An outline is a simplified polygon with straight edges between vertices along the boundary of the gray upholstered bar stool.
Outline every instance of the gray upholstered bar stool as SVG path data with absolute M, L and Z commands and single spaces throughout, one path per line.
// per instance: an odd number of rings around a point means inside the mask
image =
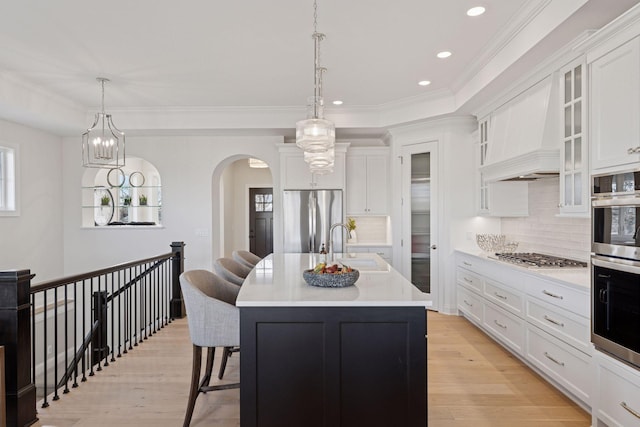
M 216 273 L 226 280 L 237 285 L 242 285 L 246 276 L 250 273 L 251 269 L 230 258 L 219 258 L 214 263 L 214 269 Z
M 188 427 L 192 417 L 196 400 L 200 393 L 209 391 L 222 390 L 241 387 L 239 383 L 210 386 L 211 375 L 216 347 L 229 348 L 237 348 L 240 342 L 239 331 L 239 311 L 235 304 L 240 287 L 224 280 L 207 270 L 191 270 L 180 274 L 180 282 L 186 310 L 190 336 L 193 344 L 193 353 L 192 374 L 189 398 L 183 426 Z M 207 354 L 205 374 L 200 378 L 203 346 L 207 348 Z M 223 364 L 227 363 L 223 355 Z
M 242 264 L 252 269 L 256 265 L 263 259 L 256 255 L 251 252 L 244 250 L 237 250 L 232 253 L 233 259 Z

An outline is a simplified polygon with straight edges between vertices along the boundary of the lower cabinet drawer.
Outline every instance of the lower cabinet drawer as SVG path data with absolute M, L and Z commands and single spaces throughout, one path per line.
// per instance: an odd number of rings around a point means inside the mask
M 524 338 L 524 321 L 517 317 L 496 306 L 488 302 L 484 306 L 484 317 L 483 326 L 501 341 L 519 354 L 523 354 Z
M 526 356 L 528 360 L 552 378 L 589 406 L 591 406 L 592 377 L 591 372 L 592 361 L 590 357 L 534 326 L 529 325 L 527 329 L 527 352 Z
M 456 271 L 457 281 L 461 284 L 474 290 L 479 293 L 482 293 L 482 279 L 481 277 L 462 268 L 457 268 Z
M 559 338 L 587 354 L 591 354 L 590 337 L 590 328 L 589 319 L 585 318 L 564 310 L 564 311 L 548 303 L 529 297 L 526 301 L 526 316 L 527 320 L 549 333 Z
M 519 316 L 523 315 L 524 302 L 523 294 L 515 290 L 509 289 L 504 285 L 500 284 L 497 282 L 485 279 L 484 294 L 487 298 L 489 300 Z
M 617 370 L 614 366 L 610 367 L 608 363 L 599 365 L 598 401 L 598 405 L 596 413 L 597 418 L 603 421 L 610 427 L 640 427 L 640 373 L 635 374 L 631 368 L 625 367 Z
M 457 286 L 457 307 L 462 312 L 471 320 L 479 324 L 482 324 L 483 312 L 483 302 L 481 298 L 462 286 Z
M 536 280 L 528 284 L 527 289 L 529 295 L 559 307 L 564 310 L 570 311 L 584 317 L 590 317 L 590 304 L 589 291 L 586 289 L 582 291 L 574 289 L 555 283 L 545 280 Z

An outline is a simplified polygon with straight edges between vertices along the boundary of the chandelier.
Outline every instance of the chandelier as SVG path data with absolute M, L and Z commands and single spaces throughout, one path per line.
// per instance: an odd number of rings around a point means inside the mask
M 118 168 L 125 165 L 125 134 L 116 127 L 113 123 L 111 114 L 105 114 L 104 103 L 104 84 L 110 80 L 102 77 L 97 77 L 96 80 L 100 82 L 102 90 L 101 108 L 101 112 L 96 113 L 94 122 L 91 126 L 82 136 L 82 144 L 83 166 L 87 167 L 102 168 Z
M 335 126 L 331 121 L 324 119 L 324 102 L 322 96 L 322 78 L 327 69 L 320 65 L 320 45 L 325 35 L 317 31 L 317 4 L 314 0 L 314 31 L 312 35 L 314 42 L 314 95 L 307 100 L 307 119 L 296 122 L 296 145 L 304 151 L 304 159 L 309 165 L 311 172 L 320 174 L 332 172 L 335 154 Z

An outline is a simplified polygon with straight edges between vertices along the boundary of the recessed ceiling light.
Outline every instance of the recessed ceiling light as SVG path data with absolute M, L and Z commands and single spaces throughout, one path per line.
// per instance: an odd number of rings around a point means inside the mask
M 343 103 L 344 102 L 340 100 L 337 100 L 333 101 L 333 104 L 336 105 L 342 105 Z
M 427 80 L 422 80 L 424 81 L 420 81 L 417 83 L 421 86 L 428 86 L 431 82 Z
M 451 56 L 452 54 L 451 52 L 447 51 L 441 51 L 443 52 L 439 52 L 437 55 L 438 58 L 447 58 Z
M 481 6 L 477 6 L 472 8 L 467 11 L 467 15 L 473 17 L 478 16 L 484 13 L 486 9 L 485 8 Z

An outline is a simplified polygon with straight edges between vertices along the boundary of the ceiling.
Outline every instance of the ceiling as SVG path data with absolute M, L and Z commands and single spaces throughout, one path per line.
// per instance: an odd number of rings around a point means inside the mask
M 85 114 L 100 107 L 100 87 L 95 79 L 99 76 L 111 79 L 106 88 L 105 104 L 108 111 L 156 112 L 161 110 L 216 109 L 295 109 L 298 116 L 313 88 L 313 0 L 242 0 L 219 2 L 208 0 L 112 0 L 105 2 L 82 0 L 22 0 L 0 4 L 0 117 L 41 127 L 65 135 L 87 126 Z M 556 33 L 559 43 L 566 43 L 587 28 L 598 28 L 637 2 L 634 0 L 399 0 L 318 0 L 318 30 L 328 36 L 322 45 L 322 64 L 329 69 L 324 79 L 324 96 L 327 103 L 339 99 L 345 103 L 326 112 L 342 117 L 350 111 L 360 111 L 448 97 L 459 100 L 443 109 L 452 112 L 479 102 L 484 87 L 509 83 L 500 79 L 510 69 L 515 79 L 517 67 L 529 68 L 536 59 L 535 45 Z M 551 24 L 529 37 L 533 44 L 512 58 L 496 62 L 504 48 L 546 7 L 560 7 L 564 1 L 566 17 L 559 18 L 563 25 Z M 486 7 L 486 13 L 478 17 L 466 17 L 466 9 L 479 5 Z M 454 54 L 446 59 L 438 59 L 435 54 L 446 49 Z M 546 55 L 559 44 L 555 42 L 536 55 Z M 494 67 L 493 75 L 479 79 L 488 66 Z M 418 86 L 418 80 L 431 80 L 430 86 Z M 534 55 L 527 65 L 526 54 Z

